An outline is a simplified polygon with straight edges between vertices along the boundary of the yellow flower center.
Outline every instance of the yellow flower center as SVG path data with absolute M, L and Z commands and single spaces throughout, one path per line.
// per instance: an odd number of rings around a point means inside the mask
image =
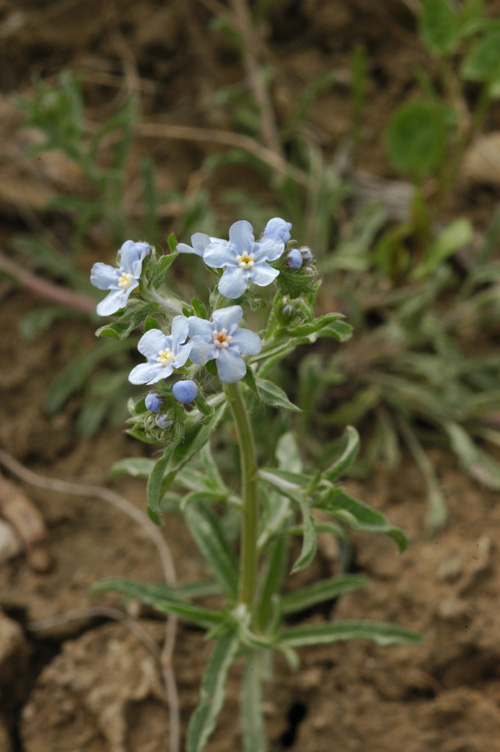
M 118 285 L 123 289 L 125 290 L 129 288 L 133 283 L 133 278 L 131 274 L 129 273 L 123 272 L 121 276 L 118 281 Z
M 227 329 L 223 328 L 220 332 L 214 330 L 212 337 L 213 343 L 216 348 L 220 349 L 224 348 L 224 349 L 229 347 L 229 344 L 233 337 L 227 334 Z
M 248 269 L 252 268 L 255 264 L 255 254 L 245 252 L 241 255 L 236 255 L 236 259 L 241 269 Z
M 175 359 L 175 355 L 167 346 L 164 350 L 159 352 L 157 360 L 160 364 L 165 367 L 171 364 Z

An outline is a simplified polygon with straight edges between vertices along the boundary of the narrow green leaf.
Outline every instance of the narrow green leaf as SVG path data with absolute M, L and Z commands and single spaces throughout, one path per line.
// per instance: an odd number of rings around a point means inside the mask
M 405 173 L 410 173 L 415 179 L 421 179 L 436 169 L 444 157 L 446 136 L 446 123 L 443 110 L 439 104 L 417 100 L 407 102 L 400 107 L 390 121 L 387 137 L 387 146 L 389 159 L 394 168 Z
M 132 477 L 143 478 L 148 478 L 155 464 L 154 460 L 148 458 L 136 457 L 131 458 L 124 458 L 114 463 L 109 472 L 109 479 L 113 480 L 122 475 L 126 474 Z
M 323 474 L 324 478 L 331 482 L 337 481 L 352 464 L 358 454 L 360 441 L 358 432 L 354 427 L 348 426 L 342 438 L 345 442 L 346 446 L 342 454 Z
M 159 611 L 174 614 L 203 628 L 211 628 L 222 623 L 226 617 L 222 614 L 199 606 L 183 602 L 183 600 L 166 593 L 156 586 L 150 586 L 124 579 L 113 579 L 99 582 L 90 588 L 90 593 L 94 595 L 106 592 L 116 592 L 128 599 L 135 599 Z
M 252 651 L 247 657 L 243 673 L 241 710 L 242 714 L 242 732 L 244 752 L 266 752 L 268 745 L 266 737 L 263 710 L 262 694 L 263 666 L 264 654 L 260 651 Z
M 147 492 L 148 506 L 155 515 L 159 515 L 161 511 L 160 506 L 162 495 L 164 474 L 174 448 L 170 446 L 165 451 L 164 455 L 157 460 L 149 476 L 147 487 Z
M 287 488 L 290 490 L 297 490 L 301 487 L 308 486 L 311 481 L 311 476 L 300 473 L 296 473 L 276 468 L 262 468 L 258 473 L 260 478 L 281 491 Z
M 285 537 L 277 537 L 270 544 L 267 553 L 264 574 L 259 583 L 257 614 L 259 628 L 263 632 L 268 626 L 271 618 L 273 607 L 273 600 L 281 590 L 287 573 L 287 567 L 289 555 L 289 546 Z
M 221 524 L 217 517 L 209 507 L 200 503 L 192 503 L 185 509 L 185 518 L 191 534 L 203 556 L 209 568 L 225 593 L 230 600 L 235 600 L 237 596 L 238 582 L 238 568 L 235 555 L 231 547 L 225 538 Z
M 422 40 L 432 54 L 439 56 L 444 56 L 452 52 L 456 45 L 457 20 L 448 0 L 424 0 L 419 17 L 419 30 Z
M 298 502 L 301 510 L 303 529 L 304 527 L 302 547 L 300 556 L 294 564 L 292 569 L 292 573 L 300 571 L 307 567 L 313 561 L 317 548 L 317 538 L 313 519 L 307 503 L 299 497 Z
M 186 745 L 186 752 L 202 752 L 215 727 L 217 718 L 225 700 L 225 687 L 229 670 L 236 656 L 239 640 L 236 632 L 227 632 L 217 639 L 211 655 L 202 681 L 200 702 L 189 723 Z
M 378 645 L 385 646 L 396 644 L 407 645 L 419 645 L 422 641 L 422 635 L 410 630 L 389 623 L 372 621 L 361 621 L 353 620 L 307 626 L 293 627 L 282 631 L 278 637 L 278 644 L 293 648 L 358 639 L 364 639 L 372 641 Z
M 292 327 L 287 330 L 287 335 L 294 337 L 307 337 L 318 332 L 327 326 L 343 318 L 343 314 L 332 312 L 319 317 L 310 322 L 309 322 Z
M 293 404 L 283 390 L 272 382 L 261 378 L 255 378 L 257 394 L 261 401 L 272 407 L 284 409 L 295 412 L 301 412 L 300 408 Z
M 407 547 L 407 540 L 402 530 L 388 523 L 383 514 L 371 508 L 365 504 L 347 495 L 340 489 L 333 489 L 324 493 L 314 505 L 346 523 L 352 529 L 367 532 L 386 534 L 394 539 L 402 553 Z
M 296 613 L 322 602 L 336 598 L 343 594 L 354 591 L 368 585 L 372 581 L 368 577 L 361 575 L 343 575 L 321 580 L 284 596 L 281 603 L 284 614 Z

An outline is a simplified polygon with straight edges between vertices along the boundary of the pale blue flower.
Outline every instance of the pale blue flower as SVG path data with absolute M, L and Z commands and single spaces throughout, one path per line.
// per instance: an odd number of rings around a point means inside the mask
M 177 250 L 182 253 L 196 254 L 203 257 L 204 251 L 211 241 L 216 240 L 203 233 L 196 233 L 191 236 L 192 246 L 182 243 L 177 243 Z
M 111 291 L 97 306 L 97 313 L 102 316 L 110 315 L 125 307 L 131 292 L 139 286 L 143 261 L 152 249 L 147 243 L 128 240 L 122 246 L 118 253 L 119 267 L 115 267 L 99 262 L 94 264 L 91 271 L 91 283 L 99 289 Z
M 301 252 L 296 249 L 291 249 L 287 254 L 287 260 L 286 264 L 289 269 L 293 270 L 297 270 L 301 268 L 303 262 L 303 258 Z
M 286 221 L 277 217 L 269 220 L 265 228 L 262 239 L 274 237 L 282 240 L 285 245 L 291 240 L 291 233 L 292 223 Z
M 166 414 L 158 415 L 155 419 L 155 423 L 159 428 L 163 429 L 167 429 L 171 427 L 173 423 L 173 421 L 168 413 L 164 413 Z
M 149 393 L 145 399 L 145 407 L 152 412 L 156 413 L 160 412 L 161 405 L 163 404 L 163 400 L 161 396 L 157 393 Z
M 238 325 L 242 318 L 243 312 L 241 306 L 235 305 L 214 311 L 212 322 L 193 316 L 189 317 L 189 330 L 191 349 L 190 358 L 196 365 L 204 365 L 209 361 L 215 359 L 218 373 L 220 380 L 225 383 L 233 383 L 242 379 L 246 372 L 246 365 L 241 356 L 258 354 L 261 350 L 263 344 L 257 334 L 247 329 L 239 329 Z
M 185 316 L 180 315 L 173 318 L 171 335 L 166 335 L 158 329 L 151 329 L 142 336 L 138 344 L 138 351 L 147 358 L 147 362 L 134 367 L 129 376 L 129 381 L 134 384 L 153 384 L 170 376 L 174 370 L 183 366 L 186 362 L 190 354 L 191 344 L 184 344 L 189 332 L 189 322 Z
M 226 268 L 219 282 L 218 289 L 225 297 L 233 299 L 242 296 L 250 281 L 259 286 L 263 287 L 271 284 L 278 275 L 280 271 L 271 267 L 268 262 L 277 260 L 284 252 L 284 241 L 277 236 L 263 237 L 260 242 L 256 242 L 251 224 L 247 221 L 241 220 L 232 225 L 229 232 L 229 241 L 213 238 L 203 253 L 203 259 L 210 268 Z
M 172 388 L 172 392 L 175 399 L 182 404 L 185 404 L 194 401 L 198 395 L 199 389 L 195 382 L 191 380 L 182 380 L 175 383 Z

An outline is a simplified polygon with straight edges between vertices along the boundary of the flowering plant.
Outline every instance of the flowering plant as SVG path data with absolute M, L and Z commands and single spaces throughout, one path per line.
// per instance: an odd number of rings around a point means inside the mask
M 243 220 L 231 225 L 228 241 L 196 233 L 188 246 L 169 238 L 169 253 L 160 255 L 146 243 L 125 242 L 119 254 L 119 269 L 96 263 L 91 274 L 95 286 L 111 291 L 98 308 L 99 313 L 120 313 L 119 319 L 100 328 L 98 335 L 124 338 L 141 325 L 144 331 L 137 348 L 148 361 L 134 366 L 128 379 L 134 384 L 154 387 L 132 404 L 129 434 L 147 443 L 158 444 L 163 448 L 158 459 L 131 458 L 119 461 L 113 472 L 147 476 L 148 514 L 159 526 L 168 504 L 181 511 L 213 577 L 202 586 L 158 587 L 125 580 L 104 581 L 93 588 L 97 592 L 112 590 L 182 618 L 207 630 L 215 643 L 203 681 L 200 703 L 189 724 L 186 746 L 188 752 L 201 752 L 214 729 L 223 701 L 227 674 L 234 660 L 244 660 L 242 715 L 243 746 L 247 752 L 263 752 L 267 747 L 261 705 L 261 684 L 271 651 L 281 651 L 293 666 L 297 664 L 297 647 L 360 638 L 382 644 L 418 642 L 419 635 L 394 625 L 369 620 L 287 625 L 287 617 L 366 585 L 367 577 L 344 572 L 283 595 L 285 576 L 308 567 L 316 553 L 318 531 L 345 538 L 346 528 L 390 535 L 402 551 L 407 543 L 402 531 L 388 523 L 382 514 L 350 496 L 336 483 L 355 459 L 359 441 L 356 431 L 348 427 L 329 468 L 305 472 L 298 444 L 290 430 L 279 437 L 274 460 L 258 454 L 249 412 L 260 404 L 271 410 L 300 411 L 281 388 L 267 378 L 275 365 L 294 353 L 298 345 L 313 344 L 322 336 L 342 342 L 351 337 L 351 328 L 337 312 L 315 317 L 314 308 L 319 284 L 313 255 L 308 247 L 296 248 L 291 238 L 291 223 L 273 217 L 257 242 L 250 224 Z M 205 303 L 196 299 L 187 304 L 160 289 L 167 269 L 183 253 L 197 255 L 214 277 L 215 287 Z M 226 483 L 212 456 L 209 440 L 228 414 L 233 420 L 239 447 L 240 493 L 235 493 Z M 234 545 L 223 522 L 224 509 L 236 509 L 240 520 L 239 545 Z M 194 598 L 216 592 L 221 598 L 219 609 L 199 605 Z M 292 566 L 290 562 L 297 536 L 303 542 Z M 261 318 L 259 333 L 252 329 Z

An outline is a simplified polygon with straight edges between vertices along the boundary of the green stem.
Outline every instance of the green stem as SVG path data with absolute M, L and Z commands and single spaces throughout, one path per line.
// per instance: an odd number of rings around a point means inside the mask
M 258 557 L 257 539 L 258 531 L 257 463 L 252 429 L 247 410 L 239 384 L 226 384 L 224 388 L 231 408 L 237 432 L 240 454 L 243 508 L 242 513 L 242 539 L 240 561 L 239 602 L 245 604 L 252 613 L 257 581 Z

